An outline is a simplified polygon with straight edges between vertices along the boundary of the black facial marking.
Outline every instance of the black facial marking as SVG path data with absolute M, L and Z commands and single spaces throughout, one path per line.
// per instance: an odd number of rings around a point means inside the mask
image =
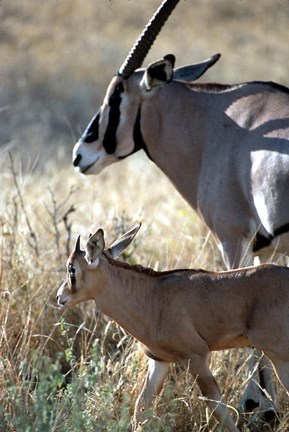
M 141 149 L 143 149 L 146 153 L 148 157 L 152 160 L 152 159 L 149 152 L 143 137 L 141 130 L 141 107 L 139 107 L 136 119 L 134 126 L 133 137 L 135 145 L 134 149 L 132 153 L 134 153 Z
M 87 143 L 91 143 L 98 140 L 99 123 L 100 113 L 100 109 L 99 109 L 89 124 L 82 136 L 82 140 Z
M 79 154 L 77 154 L 77 155 L 73 161 L 73 164 L 76 168 L 78 166 L 82 158 L 83 157 Z
M 163 64 L 155 66 L 150 70 L 150 74 L 152 78 L 155 78 L 159 80 L 160 81 L 164 81 L 164 83 L 167 79 L 167 76 L 165 70 L 165 65 Z
M 141 107 L 139 107 L 136 119 L 134 126 L 133 135 L 134 144 L 134 148 L 132 152 L 124 156 L 121 156 L 117 158 L 120 160 L 124 159 L 132 154 L 133 154 L 142 149 L 146 152 L 147 156 L 153 161 L 153 160 L 149 152 L 146 144 L 143 138 L 143 136 L 141 130 Z
M 121 81 L 116 87 L 114 91 L 109 100 L 110 111 L 109 112 L 109 119 L 106 131 L 104 136 L 103 145 L 105 149 L 108 154 L 113 154 L 115 151 L 117 146 L 116 133 L 119 124 L 120 118 L 120 106 L 122 98 L 121 99 L 121 94 L 124 90 L 123 84 Z

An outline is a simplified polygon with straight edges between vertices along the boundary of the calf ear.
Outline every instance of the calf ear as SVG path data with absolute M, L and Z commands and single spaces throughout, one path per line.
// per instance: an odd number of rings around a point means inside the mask
M 126 233 L 113 243 L 109 249 L 109 251 L 115 260 L 119 255 L 121 253 L 122 253 L 125 248 L 131 243 L 141 226 L 140 222 L 139 224 L 136 225 L 136 226 Z
M 145 71 L 142 79 L 140 84 L 142 89 L 149 92 L 152 88 L 163 85 L 170 82 L 173 77 L 173 70 L 175 62 L 175 57 L 171 54 L 164 57 L 163 59 L 153 63 L 151 63 Z
M 100 229 L 94 234 L 89 236 L 86 246 L 86 258 L 89 263 L 91 263 L 95 262 L 104 249 L 105 245 L 104 237 L 104 233 L 102 229 Z
M 74 252 L 78 254 L 79 253 L 81 252 L 80 245 L 80 234 L 77 238 L 74 250 Z

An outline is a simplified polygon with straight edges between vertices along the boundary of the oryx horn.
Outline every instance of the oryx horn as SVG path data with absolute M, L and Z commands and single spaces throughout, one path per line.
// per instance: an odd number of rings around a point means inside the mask
M 124 62 L 120 68 L 118 74 L 126 78 L 128 78 L 136 69 L 140 67 L 147 54 L 154 42 L 162 27 L 165 23 L 175 7 L 178 4 L 179 0 L 164 0 L 147 25 L 133 46 Z

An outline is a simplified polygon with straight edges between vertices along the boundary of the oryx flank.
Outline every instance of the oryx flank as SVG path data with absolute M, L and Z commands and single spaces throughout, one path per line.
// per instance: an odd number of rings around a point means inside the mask
M 213 84 L 197 84 L 193 82 L 221 57 L 217 55 L 199 63 L 174 69 L 175 56 L 169 55 L 141 70 L 142 62 L 166 20 L 178 2 L 167 0 L 160 7 L 132 49 L 127 58 L 109 85 L 104 101 L 73 150 L 73 164 L 78 171 L 84 174 L 97 174 L 105 167 L 124 158 L 141 149 L 145 151 L 151 160 L 165 173 L 188 203 L 193 207 L 215 236 L 227 269 L 233 268 L 242 264 L 252 265 L 254 254 L 277 252 L 288 254 L 289 250 L 289 89 L 272 82 L 251 82 L 233 85 Z
M 97 307 L 120 325 L 138 340 L 149 359 L 149 365 L 146 381 L 135 405 L 134 432 L 145 419 L 146 410 L 150 407 L 153 397 L 160 392 L 171 362 L 177 362 L 189 369 L 207 400 L 208 405 L 216 419 L 230 432 L 238 431 L 224 403 L 218 386 L 209 368 L 209 356 L 211 351 L 250 346 L 258 347 L 271 361 L 278 377 L 289 395 L 289 322 L 288 318 L 289 296 L 289 268 L 268 264 L 222 272 L 209 272 L 202 270 L 181 270 L 157 272 L 139 265 L 132 266 L 115 259 L 130 243 L 139 229 L 138 225 L 115 242 L 109 249 L 105 249 L 103 230 L 99 229 L 95 234 L 89 237 L 85 251 L 81 250 L 79 237 L 75 249 L 67 261 L 67 276 L 57 293 L 58 304 L 70 307 L 87 300 L 94 300 Z M 276 296 L 276 286 L 278 286 L 278 296 Z

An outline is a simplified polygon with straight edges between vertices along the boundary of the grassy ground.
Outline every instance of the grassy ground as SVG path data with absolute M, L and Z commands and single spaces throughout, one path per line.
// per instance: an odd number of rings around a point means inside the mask
M 84 238 L 97 227 L 104 227 L 108 243 L 141 219 L 143 225 L 127 259 L 160 269 L 187 267 L 220 269 L 222 264 L 212 238 L 194 214 L 165 178 L 144 156 L 138 155 L 109 168 L 98 177 L 84 178 L 73 172 L 70 162 L 73 143 L 100 103 L 106 85 L 121 63 L 140 30 L 159 2 L 155 0 L 141 2 L 122 0 L 50 0 L 43 2 L 36 0 L 5 0 L 0 3 L 0 76 L 0 147 L 1 151 L 0 230 L 0 432 L 19 432 L 128 431 L 134 402 L 145 374 L 145 360 L 134 341 L 105 317 L 95 317 L 93 304 L 86 304 L 65 313 L 56 307 L 55 294 L 64 276 L 67 253 L 72 249 L 77 233 Z M 224 58 L 208 74 L 208 80 L 230 82 L 254 79 L 274 80 L 288 86 L 289 60 L 287 38 L 289 15 L 289 3 L 284 0 L 253 2 L 245 0 L 191 1 L 181 3 L 149 55 L 148 62 L 170 52 L 176 53 L 178 64 L 201 60 L 216 52 L 223 52 Z M 170 375 L 155 412 L 151 413 L 148 431 L 216 431 L 221 429 L 208 416 L 196 385 L 185 371 L 172 366 Z M 231 351 L 212 355 L 212 369 L 230 406 L 236 407 L 245 385 L 246 373 L 244 365 L 250 352 Z M 280 404 L 280 424 L 275 430 L 284 432 L 289 429 L 288 404 L 283 390 L 278 387 Z M 232 415 L 237 419 L 237 414 L 232 407 Z
M 124 430 L 128 430 L 134 400 L 145 372 L 145 360 L 130 337 L 105 318 L 95 319 L 93 305 L 88 304 L 64 313 L 56 307 L 55 296 L 57 288 L 64 277 L 67 250 L 71 250 L 77 233 L 81 233 L 84 240 L 92 230 L 102 226 L 110 242 L 140 219 L 143 223 L 143 227 L 128 259 L 162 269 L 191 265 L 198 267 L 205 267 L 205 256 L 212 253 L 213 247 L 200 226 L 195 237 L 191 237 L 192 215 L 189 209 L 173 191 L 165 198 L 171 187 L 164 177 L 160 177 L 152 164 L 146 169 L 150 185 L 136 175 L 143 167 L 144 161 L 138 160 L 124 163 L 122 167 L 116 167 L 116 176 L 105 173 L 98 178 L 82 179 L 72 172 L 70 166 L 58 171 L 55 177 L 50 169 L 40 174 L 24 173 L 11 156 L 7 162 L 8 168 L 3 179 L 4 191 L 1 212 L 1 295 L 0 312 L 1 318 L 0 345 L 1 351 L 0 374 L 1 401 L 0 430 L 15 431 L 29 431 Z M 176 372 L 173 368 L 170 384 L 160 405 L 159 418 L 153 418 L 156 430 L 183 430 L 185 415 L 188 426 L 193 412 L 190 391 L 192 384 L 187 376 L 173 386 L 172 381 L 176 380 Z M 157 180 L 160 190 L 151 198 L 146 195 L 147 186 L 151 190 Z M 116 183 L 125 192 L 122 198 L 116 191 Z M 126 164 L 131 173 L 129 180 L 123 168 Z M 203 412 L 203 403 L 197 402 Z M 109 207 L 105 197 L 111 201 Z M 125 190 L 134 191 L 128 195 Z M 139 194 L 144 199 L 139 202 Z
M 144 223 L 126 258 L 129 262 L 136 262 L 162 269 L 190 266 L 217 269 L 222 265 L 212 240 L 205 228 L 198 224 L 191 211 L 175 193 L 165 178 L 159 175 L 153 164 L 146 167 L 149 184 L 136 176 L 146 162 L 139 158 L 114 167 L 112 176 L 110 171 L 92 179 L 79 178 L 68 166 L 57 171 L 57 177 L 50 169 L 39 174 L 24 173 L 10 156 L 3 184 L 4 190 L 1 210 L 0 337 L 0 431 L 129 431 L 134 402 L 145 375 L 146 362 L 133 339 L 104 316 L 95 317 L 93 304 L 86 304 L 64 312 L 57 308 L 55 300 L 56 291 L 64 278 L 67 251 L 72 250 L 77 233 L 81 233 L 83 242 L 89 233 L 100 226 L 104 228 L 108 243 L 140 220 Z M 210 418 L 209 425 L 204 402 L 195 384 L 185 370 L 172 366 L 167 384 L 145 431 L 207 431 L 220 430 Z M 245 385 L 246 375 L 245 363 L 251 352 L 232 351 L 223 353 L 215 353 L 212 357 L 212 369 L 230 406 L 236 407 Z M 284 423 L 289 425 L 284 392 L 279 387 L 281 404 L 279 432 L 284 431 Z M 154 198 L 147 196 L 147 187 L 155 190 Z M 232 407 L 232 414 L 237 419 L 237 412 Z M 117 188 L 123 191 L 123 195 L 117 193 Z M 158 190 L 153 186 L 157 180 Z M 125 172 L 130 171 L 129 179 Z

